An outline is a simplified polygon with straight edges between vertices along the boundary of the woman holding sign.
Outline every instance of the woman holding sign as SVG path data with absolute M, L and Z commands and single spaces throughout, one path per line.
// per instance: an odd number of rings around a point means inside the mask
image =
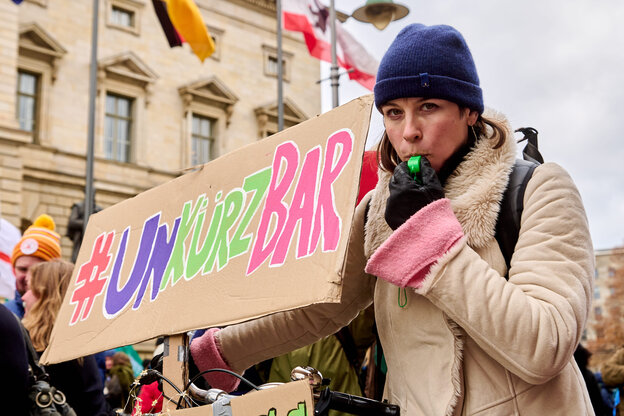
M 586 322 L 592 294 L 593 254 L 583 203 L 568 173 L 551 162 L 536 167 L 525 190 L 521 226 L 509 270 L 494 235 L 502 199 L 515 158 L 515 144 L 509 125 L 502 116 L 485 110 L 474 61 L 462 35 L 452 27 L 413 24 L 402 30 L 387 51 L 379 67 L 375 89 L 375 104 L 383 116 L 386 131 L 379 145 L 380 165 L 378 184 L 357 207 L 350 241 L 341 303 L 314 305 L 218 330 L 214 328 L 191 344 L 192 356 L 199 369 L 228 368 L 240 372 L 259 361 L 311 343 L 338 330 L 374 301 L 377 326 L 388 369 L 384 396 L 408 415 L 594 414 L 573 354 Z M 209 373 L 208 382 L 217 387 L 232 389 L 237 381 L 229 375 Z M 410 170 L 407 161 L 420 155 L 419 173 Z

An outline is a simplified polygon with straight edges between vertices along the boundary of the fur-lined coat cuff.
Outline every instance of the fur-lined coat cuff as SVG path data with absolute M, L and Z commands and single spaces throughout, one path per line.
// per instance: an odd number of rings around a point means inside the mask
M 372 255 L 367 263 L 365 271 L 400 287 L 406 287 L 419 288 L 432 266 L 464 236 L 461 225 L 453 213 L 449 199 L 444 198 L 433 202 L 417 212 L 396 230 L 392 234 Z

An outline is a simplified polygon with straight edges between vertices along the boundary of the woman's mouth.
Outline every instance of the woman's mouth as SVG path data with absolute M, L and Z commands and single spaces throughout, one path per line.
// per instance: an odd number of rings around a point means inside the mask
M 430 154 L 420 153 L 409 153 L 411 154 L 407 154 L 404 158 L 401 159 L 405 161 L 410 159 L 410 158 L 415 156 L 428 157 L 429 155 Z

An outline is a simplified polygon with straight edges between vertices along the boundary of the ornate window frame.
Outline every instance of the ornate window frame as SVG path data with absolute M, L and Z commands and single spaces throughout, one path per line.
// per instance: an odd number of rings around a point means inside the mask
M 19 28 L 18 51 L 17 70 L 29 72 L 37 75 L 39 80 L 38 101 L 36 111 L 36 128 L 31 134 L 32 142 L 38 144 L 48 144 L 47 132 L 48 128 L 50 90 L 57 77 L 60 59 L 68 52 L 52 35 L 35 22 L 21 24 Z
M 146 107 L 149 105 L 155 83 L 158 78 L 157 74 L 133 52 L 129 51 L 102 59 L 98 62 L 98 88 L 96 105 L 98 109 L 97 134 L 99 138 L 95 144 L 94 152 L 96 156 L 104 158 L 104 134 L 106 97 L 108 93 L 124 96 L 133 99 L 133 121 L 131 131 L 131 152 L 128 163 L 133 163 L 141 165 L 146 165 L 146 153 L 147 140 L 145 132 L 146 126 L 144 121 L 146 117 Z
M 144 1 L 134 0 L 107 0 L 106 17 L 106 26 L 110 28 L 127 32 L 140 37 L 140 24 L 142 11 L 145 5 Z M 131 13 L 133 18 L 132 20 L 133 24 L 130 26 L 125 26 L 117 24 L 112 21 L 114 7 L 125 11 Z
M 228 128 L 235 104 L 239 99 L 218 77 L 212 76 L 178 87 L 183 106 L 183 116 L 184 120 L 182 134 L 181 165 L 185 168 L 191 166 L 192 119 L 194 114 L 215 120 L 214 133 L 215 140 L 214 149 L 217 157 L 223 154 L 224 143 L 222 139 L 224 131 Z
M 278 103 L 275 101 L 272 102 L 254 109 L 258 126 L 258 139 L 263 139 L 277 132 L 278 126 Z M 301 123 L 309 118 L 290 98 L 286 97 L 283 102 L 284 114 L 284 127 L 285 129 Z
M 225 31 L 220 29 L 213 26 L 207 25 L 206 26 L 210 35 L 213 39 L 215 46 L 215 51 L 211 54 L 210 58 L 216 61 L 220 61 L 221 59 L 222 42 Z
M 277 49 L 274 47 L 264 44 L 262 45 L 263 55 L 263 67 L 264 75 L 270 77 L 278 77 L 277 71 L 271 70 L 271 66 L 270 62 L 273 60 L 277 62 Z M 290 52 L 282 51 L 282 59 L 283 71 L 282 75 L 285 82 L 290 82 L 291 76 L 291 63 L 294 55 Z M 275 65 L 277 66 L 276 62 Z

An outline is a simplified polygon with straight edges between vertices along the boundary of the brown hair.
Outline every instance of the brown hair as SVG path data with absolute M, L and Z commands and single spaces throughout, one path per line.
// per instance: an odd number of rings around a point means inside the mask
M 119 351 L 112 355 L 112 362 L 113 366 L 118 365 L 122 365 L 131 366 L 131 362 L 129 356 L 125 353 L 121 351 Z
M 480 114 L 474 126 L 473 126 L 477 137 L 477 141 L 485 139 L 490 140 L 493 144 L 494 149 L 500 148 L 505 142 L 507 134 L 507 130 L 504 124 L 497 120 L 487 118 Z M 379 156 L 379 165 L 382 170 L 392 172 L 397 165 L 401 162 L 385 131 L 384 132 L 382 138 L 378 144 L 377 149 Z
M 38 299 L 26 314 L 22 322 L 24 326 L 29 332 L 32 343 L 36 351 L 43 351 L 48 345 L 52 329 L 65 294 L 74 268 L 73 264 L 63 260 L 52 260 L 52 261 L 40 263 L 33 266 L 29 269 L 30 279 L 28 284 L 29 288 Z

